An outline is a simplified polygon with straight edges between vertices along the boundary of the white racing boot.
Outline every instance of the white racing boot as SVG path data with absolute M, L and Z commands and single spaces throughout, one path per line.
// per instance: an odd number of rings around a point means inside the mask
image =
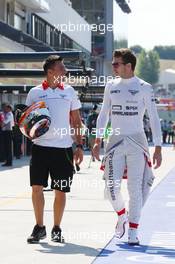
M 128 244 L 132 246 L 139 245 L 140 244 L 137 233 L 137 229 L 135 228 L 129 228 L 128 233 Z
M 118 220 L 117 224 L 115 228 L 115 236 L 120 239 L 122 238 L 125 233 L 126 225 L 128 221 L 128 217 L 126 212 L 125 214 L 121 214 L 123 215 L 118 216 Z

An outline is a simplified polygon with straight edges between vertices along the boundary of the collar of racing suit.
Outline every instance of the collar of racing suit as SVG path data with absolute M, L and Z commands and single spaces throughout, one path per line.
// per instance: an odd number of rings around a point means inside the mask
M 121 82 L 125 84 L 129 84 L 136 81 L 137 80 L 136 76 L 134 76 L 132 77 L 127 79 L 121 78 Z

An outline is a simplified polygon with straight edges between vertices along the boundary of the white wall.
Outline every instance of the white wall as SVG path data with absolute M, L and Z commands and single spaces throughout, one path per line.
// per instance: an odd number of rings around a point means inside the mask
M 18 43 L 7 38 L 0 35 L 0 52 L 24 52 L 28 51 L 28 52 L 32 51 L 30 52 L 35 51 L 27 47 L 23 47 L 25 46 Z
M 48 3 L 48 1 L 44 0 L 16 0 L 19 2 L 30 9 L 31 10 L 33 10 L 33 12 L 48 12 L 50 9 Z
M 168 89 L 168 85 L 171 84 L 175 84 L 175 70 L 170 69 L 166 69 L 166 70 L 160 72 L 159 79 L 159 84 L 164 86 L 167 90 Z
M 47 21 L 51 24 L 57 27 L 57 26 L 61 24 L 65 24 L 67 25 L 70 23 L 75 25 L 85 24 L 88 26 L 87 22 L 70 6 L 63 0 L 48 0 L 50 8 L 50 12 L 48 13 L 42 14 L 44 13 L 38 13 L 38 15 Z M 73 27 L 71 27 L 71 32 L 70 30 L 66 31 L 64 31 L 65 35 L 66 35 L 90 52 L 91 52 L 91 31 L 85 30 L 87 31 L 73 30 L 72 31 Z

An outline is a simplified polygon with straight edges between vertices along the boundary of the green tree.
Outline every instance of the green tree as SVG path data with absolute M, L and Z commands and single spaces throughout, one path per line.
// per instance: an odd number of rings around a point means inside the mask
M 152 84 L 154 84 L 158 81 L 159 75 L 159 57 L 157 53 L 158 52 L 152 51 L 147 52 L 143 49 L 139 55 L 136 69 L 136 73 L 138 76 L 139 77 Z
M 137 64 L 136 71 L 137 76 L 145 80 L 146 81 L 148 81 L 149 77 L 148 79 L 149 73 L 149 62 L 147 54 L 145 50 L 143 49 L 139 55 L 137 60 Z
M 160 63 L 159 62 L 159 56 L 157 52 L 152 50 L 148 52 L 149 62 L 150 69 L 149 78 L 149 82 L 152 84 L 158 83 L 157 82 L 159 78 Z

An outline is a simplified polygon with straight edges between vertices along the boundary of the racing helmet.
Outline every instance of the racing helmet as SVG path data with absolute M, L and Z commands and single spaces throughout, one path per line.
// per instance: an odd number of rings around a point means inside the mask
M 31 139 L 34 139 L 39 137 L 46 133 L 49 129 L 49 127 L 51 123 L 51 117 L 49 111 L 46 106 L 45 102 L 41 101 L 35 103 L 30 106 L 26 108 L 22 111 L 18 109 L 17 108 L 16 121 L 19 127 L 21 132 L 27 137 Z

